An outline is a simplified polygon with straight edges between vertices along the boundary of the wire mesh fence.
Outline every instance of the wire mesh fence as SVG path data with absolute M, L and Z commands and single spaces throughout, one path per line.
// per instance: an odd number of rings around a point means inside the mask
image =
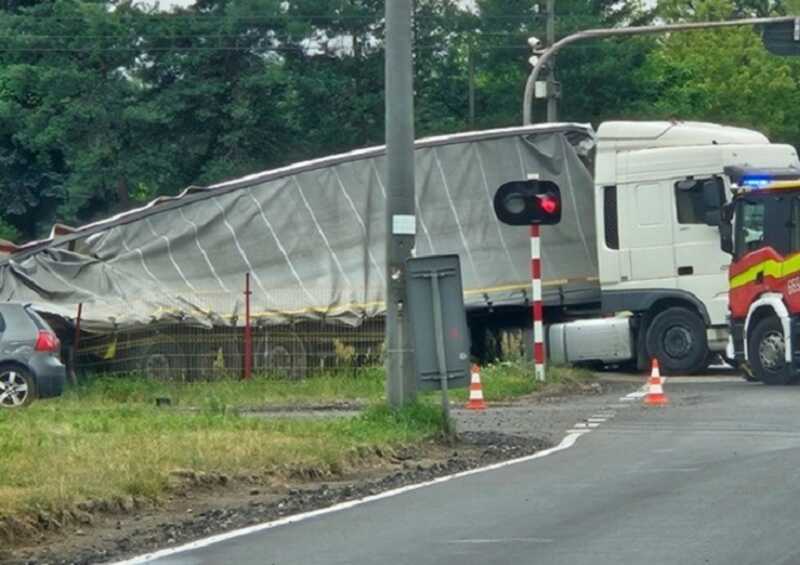
M 188 305 L 185 309 L 160 307 L 153 313 L 149 322 L 145 319 L 131 324 L 134 311 L 141 319 L 142 304 L 132 301 L 114 304 L 115 317 L 108 323 L 99 324 L 90 304 L 75 307 L 85 316 L 82 327 L 80 317 L 76 315 L 74 337 L 71 341 L 73 365 L 77 373 L 128 374 L 134 373 L 157 379 L 186 381 L 265 376 L 298 379 L 322 374 L 345 373 L 357 375 L 359 370 L 383 366 L 384 321 L 382 316 L 332 316 L 329 309 L 308 306 L 292 300 L 294 289 L 271 293 L 282 297 L 282 305 L 267 304 L 261 294 L 245 292 L 247 283 L 244 278 L 242 292 L 227 293 L 211 292 L 193 294 L 190 300 L 180 296 L 172 303 Z M 104 312 L 109 312 L 109 304 L 103 304 Z
M 246 347 L 244 327 L 202 327 L 186 323 L 153 323 L 145 327 L 82 335 L 76 358 L 76 367 L 79 372 L 114 374 L 135 373 L 164 380 L 204 380 L 244 376 Z M 252 375 L 297 378 L 325 374 L 346 372 L 356 374 L 360 369 L 383 366 L 383 320 L 373 319 L 354 327 L 322 320 L 251 328 L 251 359 Z

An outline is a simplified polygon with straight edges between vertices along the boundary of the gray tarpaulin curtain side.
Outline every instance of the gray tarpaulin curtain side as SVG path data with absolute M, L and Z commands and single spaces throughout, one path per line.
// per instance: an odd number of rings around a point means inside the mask
M 74 319 L 77 303 L 83 303 L 83 327 L 96 330 L 148 323 L 155 320 L 178 319 L 206 325 L 241 323 L 245 273 L 251 273 L 252 309 L 256 323 L 277 324 L 300 319 L 329 319 L 352 325 L 383 313 L 386 191 L 384 147 L 378 147 L 302 163 L 208 187 L 188 189 L 177 197 L 159 200 L 144 207 L 80 228 L 68 235 L 34 243 L 0 263 L 0 300 L 32 302 L 40 310 Z M 597 276 L 592 176 L 583 161 L 594 135 L 589 125 L 564 124 L 531 126 L 418 140 L 415 151 L 417 224 L 415 255 L 458 253 L 461 262 L 467 307 L 506 303 L 523 303 L 530 292 L 528 229 L 499 224 L 492 209 L 493 192 L 503 183 L 535 176 L 557 182 L 563 191 L 562 223 L 542 229 L 544 300 L 564 299 L 571 289 L 591 288 Z

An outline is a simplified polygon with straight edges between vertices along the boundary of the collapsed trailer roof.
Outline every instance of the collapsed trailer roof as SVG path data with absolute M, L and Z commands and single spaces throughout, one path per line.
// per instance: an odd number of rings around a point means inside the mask
M 77 228 L 56 226 L 48 239 L 4 249 L 10 254 L 0 261 L 0 300 L 32 302 L 41 310 L 72 319 L 77 303 L 83 303 L 82 319 L 87 329 L 134 325 L 161 319 L 182 319 L 204 324 L 230 324 L 240 318 L 245 273 L 251 273 L 253 316 L 262 323 L 282 323 L 298 319 L 323 317 L 355 325 L 365 318 L 382 314 L 385 288 L 385 148 L 380 146 L 300 163 L 206 187 L 190 187 L 174 197 L 161 197 L 142 207 Z M 597 270 L 594 236 L 593 180 L 583 160 L 592 150 L 594 135 L 590 125 L 548 124 L 427 138 L 415 143 L 417 230 L 415 255 L 458 253 L 461 259 L 467 306 L 524 302 L 529 287 L 527 230 L 498 223 L 491 205 L 494 190 L 505 182 L 537 176 L 560 184 L 565 202 L 562 224 L 542 230 L 545 299 L 564 301 L 570 291 L 579 294 L 593 288 Z

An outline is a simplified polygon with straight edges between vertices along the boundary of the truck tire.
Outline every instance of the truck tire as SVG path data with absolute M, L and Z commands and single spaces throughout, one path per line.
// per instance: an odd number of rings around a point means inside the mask
M 661 370 L 668 374 L 689 374 L 702 371 L 707 367 L 708 355 L 705 324 L 700 316 L 695 312 L 686 308 L 678 307 L 671 307 L 656 315 L 652 322 L 647 329 L 646 340 L 648 355 L 658 359 Z
M 768 385 L 786 385 L 791 384 L 797 380 L 791 368 L 785 361 L 785 351 L 783 327 L 779 319 L 773 316 L 769 316 L 758 321 L 752 331 L 748 336 L 748 361 L 757 379 Z

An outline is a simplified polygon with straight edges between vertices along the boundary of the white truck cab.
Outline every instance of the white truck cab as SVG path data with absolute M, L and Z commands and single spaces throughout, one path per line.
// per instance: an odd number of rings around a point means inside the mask
M 796 150 L 789 145 L 771 144 L 765 136 L 752 130 L 695 122 L 607 122 L 598 128 L 595 162 L 595 212 L 598 260 L 603 312 L 607 317 L 600 320 L 579 320 L 549 327 L 551 359 L 558 361 L 620 361 L 636 359 L 641 369 L 655 356 L 667 372 L 696 372 L 706 367 L 713 352 L 723 352 L 727 341 L 727 270 L 731 257 L 720 250 L 719 220 L 720 208 L 729 193 L 730 180 L 725 174 L 726 167 L 771 168 L 800 168 Z

